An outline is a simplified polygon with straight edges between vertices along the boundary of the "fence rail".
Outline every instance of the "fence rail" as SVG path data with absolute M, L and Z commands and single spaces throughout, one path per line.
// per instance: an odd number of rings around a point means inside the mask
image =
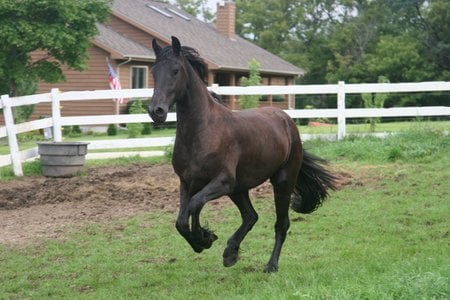
M 61 126 L 72 125 L 94 125 L 128 123 L 153 122 L 147 114 L 84 116 L 61 117 L 60 101 L 87 101 L 95 99 L 136 98 L 147 98 L 153 96 L 153 89 L 134 89 L 61 92 L 57 89 L 52 89 L 50 93 L 10 98 L 8 95 L 1 96 L 0 107 L 4 113 L 5 126 L 0 126 L 0 138 L 7 136 L 10 150 L 10 155 L 0 155 L 0 167 L 12 164 L 15 176 L 23 176 L 21 162 L 27 159 L 39 156 L 36 148 L 19 151 L 17 139 L 17 134 L 40 129 L 52 127 L 54 139 L 57 143 L 62 140 Z M 293 118 L 337 118 L 338 124 L 337 139 L 343 139 L 346 134 L 346 118 L 384 117 L 450 116 L 450 106 L 428 107 L 370 108 L 360 109 L 346 109 L 345 104 L 346 94 L 370 93 L 427 92 L 450 91 L 450 82 L 391 83 L 357 84 L 347 84 L 340 82 L 336 84 L 314 85 L 272 86 L 230 87 L 213 85 L 209 89 L 221 95 L 284 95 L 307 94 L 337 94 L 337 109 L 285 110 Z M 12 109 L 19 106 L 42 103 L 45 102 L 52 102 L 52 117 L 19 124 L 14 124 Z M 132 143 L 128 140 L 94 141 L 90 143 L 89 149 L 127 148 L 131 143 L 135 148 L 137 144 L 141 147 L 162 146 L 173 143 L 173 138 L 150 138 L 136 140 Z M 175 113 L 169 113 L 167 121 L 176 121 Z

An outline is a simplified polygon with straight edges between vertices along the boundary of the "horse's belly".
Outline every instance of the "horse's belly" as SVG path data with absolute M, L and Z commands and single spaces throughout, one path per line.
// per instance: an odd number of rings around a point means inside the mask
M 236 184 L 239 188 L 243 188 L 247 189 L 255 187 L 259 185 L 274 175 L 278 171 L 285 161 L 286 157 L 286 151 L 282 151 L 278 153 L 272 151 L 269 155 L 262 156 L 254 155 L 246 160 L 239 163 L 236 169 Z

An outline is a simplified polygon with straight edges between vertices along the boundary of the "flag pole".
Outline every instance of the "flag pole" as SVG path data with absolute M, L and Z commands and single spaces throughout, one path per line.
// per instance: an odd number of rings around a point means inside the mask
M 115 103 L 115 114 L 118 115 L 119 113 L 119 104 L 118 102 L 120 101 L 114 101 Z M 106 59 L 107 64 L 111 65 L 110 62 L 109 57 L 105 56 L 105 61 Z M 117 71 L 116 69 L 116 72 L 117 76 L 119 75 Z

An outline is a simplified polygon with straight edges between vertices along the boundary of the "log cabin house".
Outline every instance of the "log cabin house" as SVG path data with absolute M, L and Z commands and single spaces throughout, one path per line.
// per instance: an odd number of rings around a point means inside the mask
M 66 80 L 55 84 L 39 83 L 37 93 L 46 93 L 56 87 L 64 91 L 109 89 L 107 60 L 109 61 L 118 74 L 122 88 L 146 88 L 154 86 L 150 70 L 156 58 L 151 46 L 152 39 L 156 39 L 160 45 L 168 45 L 172 35 L 178 37 L 182 44 L 196 48 L 209 67 L 208 82 L 209 86 L 215 83 L 224 86 L 239 85 L 239 81 L 242 76 L 248 76 L 248 62 L 254 58 L 261 64 L 260 69 L 263 85 L 293 85 L 295 78 L 303 74 L 303 70 L 240 37 L 235 34 L 235 2 L 218 1 L 215 26 L 204 22 L 170 4 L 158 1 L 140 0 L 114 0 L 111 17 L 106 24 L 97 24 L 98 34 L 92 42 L 92 46 L 88 51 L 89 56 L 88 69 L 82 72 L 64 69 Z M 124 113 L 127 105 L 105 100 L 84 101 L 64 102 L 62 112 L 62 116 L 111 114 Z M 270 96 L 261 101 L 261 105 L 274 105 L 286 109 L 293 105 L 293 94 L 275 98 Z M 35 108 L 34 118 L 50 114 L 50 104 L 38 104 Z M 225 100 L 232 109 L 239 109 L 238 99 L 231 97 Z

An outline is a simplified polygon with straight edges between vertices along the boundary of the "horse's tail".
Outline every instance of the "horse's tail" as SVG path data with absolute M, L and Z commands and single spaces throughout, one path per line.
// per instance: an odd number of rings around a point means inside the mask
M 303 163 L 299 172 L 292 200 L 291 208 L 298 213 L 310 213 L 317 209 L 328 195 L 328 189 L 336 190 L 335 182 L 337 178 L 324 167 L 328 162 L 323 159 L 308 153 L 304 151 L 303 158 Z

